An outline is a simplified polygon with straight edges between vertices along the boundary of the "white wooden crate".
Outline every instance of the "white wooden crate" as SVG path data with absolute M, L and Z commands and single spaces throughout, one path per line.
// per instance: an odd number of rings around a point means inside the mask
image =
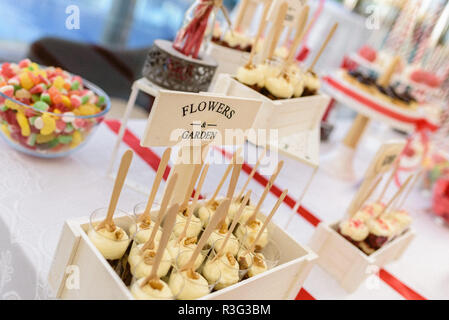
M 55 292 L 57 298 L 66 299 L 134 299 L 128 289 L 101 254 L 90 241 L 87 235 L 89 217 L 66 221 L 54 257 L 49 275 L 49 283 Z M 248 299 L 294 299 L 309 273 L 317 256 L 314 252 L 307 247 L 299 244 L 280 228 L 271 223 L 271 237 L 281 251 L 279 264 L 274 268 L 264 273 L 238 283 L 234 285 L 212 293 L 202 298 L 206 300 L 215 299 L 237 300 Z M 72 272 L 74 268 L 79 272 L 79 288 L 71 288 L 69 278 L 73 276 Z M 114 219 L 119 224 L 120 216 Z
M 217 61 L 218 65 L 213 79 L 210 86 L 212 89 L 220 74 L 236 74 L 239 67 L 245 65 L 248 61 L 250 53 L 242 51 L 225 47 L 212 42 L 209 43 L 207 50 L 207 54 Z
M 272 100 L 238 81 L 234 77 L 229 74 L 220 74 L 211 92 L 223 94 L 229 96 L 252 98 L 261 99 L 263 103 L 253 125 L 254 129 L 278 129 L 279 137 L 288 136 L 299 132 L 312 130 L 319 127 L 322 117 L 330 101 L 330 97 L 324 94 L 320 94 L 313 96 L 280 100 Z
M 416 234 L 413 229 L 409 229 L 392 241 L 386 244 L 369 256 L 363 252 L 351 243 L 337 232 L 338 223 L 330 224 L 320 223 L 308 245 L 319 255 L 317 264 L 334 277 L 347 292 L 353 292 L 364 282 L 366 278 L 372 274 L 372 266 L 376 266 L 380 268 L 400 258 Z

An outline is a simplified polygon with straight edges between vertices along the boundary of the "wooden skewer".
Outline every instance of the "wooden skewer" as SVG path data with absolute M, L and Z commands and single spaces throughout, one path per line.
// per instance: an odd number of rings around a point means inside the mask
M 234 194 L 237 182 L 241 171 L 243 159 L 242 161 L 240 157 L 237 162 L 238 163 L 233 166 L 233 169 L 227 193 L 226 198 L 231 199 L 233 199 Z M 226 224 L 225 219 L 226 221 L 226 216 L 224 216 L 218 227 L 219 228 Z M 226 209 L 227 212 L 229 209 L 229 205 Z M 229 204 L 230 206 L 230 201 Z
M 242 23 L 249 4 L 249 0 L 242 0 L 240 4 L 236 20 L 234 26 L 235 26 L 234 30 L 239 31 L 241 28 Z
M 140 252 L 143 253 L 147 249 L 154 249 L 154 240 L 164 215 L 167 210 L 168 205 L 173 193 L 178 178 L 178 174 L 176 173 L 171 176 L 171 177 L 167 183 L 167 185 L 161 204 L 157 218 L 154 225 L 150 236 L 148 240 L 142 247 Z
M 270 7 L 271 7 L 271 3 L 269 1 L 265 1 L 264 6 L 264 10 L 262 15 L 262 19 L 259 26 L 255 39 L 255 41 L 252 47 L 247 65 L 245 67 L 249 67 L 253 66 L 253 62 L 255 54 L 256 54 L 258 42 L 259 42 L 263 32 L 265 29 L 267 23 L 267 19 Z
M 295 205 L 292 210 L 289 218 L 286 223 L 284 228 L 286 229 L 290 226 L 291 222 L 298 211 L 302 203 L 305 196 L 306 195 L 315 176 L 318 171 L 319 166 L 316 166 L 313 171 L 304 188 L 300 196 L 296 202 Z
M 381 202 L 384 196 L 395 176 L 398 170 L 400 165 L 400 161 L 398 160 L 396 160 L 393 170 L 387 181 L 384 186 L 377 200 L 377 202 Z
M 285 198 L 288 192 L 287 188 L 286 190 L 283 191 L 283 192 L 268 216 L 265 220 L 256 237 L 254 241 L 249 250 L 250 253 L 253 253 L 255 249 L 257 241 L 259 240 L 267 226 L 283 201 Z
M 244 185 L 237 196 L 236 199 L 240 199 L 243 195 L 250 182 L 254 176 L 257 171 L 258 167 L 259 167 L 262 160 L 266 154 L 267 150 L 265 147 L 262 153 L 259 157 L 256 163 L 248 177 Z
M 206 244 L 211 234 L 216 228 L 218 224 L 227 213 L 226 209 L 230 203 L 230 199 L 225 199 L 219 205 L 216 212 L 212 217 L 206 229 L 203 233 L 190 259 L 186 264 L 186 265 L 181 268 L 181 272 L 182 271 L 193 269 L 195 261 L 203 248 Z
M 145 279 L 142 283 L 141 287 L 145 286 L 148 282 L 152 280 L 159 279 L 157 272 L 169 240 L 176 220 L 176 216 L 179 210 L 179 204 L 174 204 L 169 208 L 165 222 L 163 228 L 163 232 L 161 238 L 152 267 L 151 273 Z
M 359 210 L 362 209 L 363 206 L 375 190 L 376 190 L 382 179 L 382 176 L 378 176 L 380 177 L 377 177 L 371 187 L 362 198 L 360 202 Z
M 287 2 L 283 2 L 280 6 L 278 10 L 278 12 L 273 28 L 273 38 L 270 40 L 273 41 L 269 44 L 268 59 L 271 59 L 273 56 L 279 39 L 284 26 L 283 22 L 287 13 L 288 8 L 288 4 Z
M 143 221 L 148 218 L 150 217 L 150 211 L 152 207 L 163 176 L 166 170 L 171 153 L 171 148 L 167 148 L 164 152 L 160 161 L 157 171 L 147 203 L 143 214 L 139 217 L 139 221 Z
M 246 224 L 247 225 L 251 222 L 255 220 L 264 201 L 274 182 L 282 168 L 284 163 L 284 161 L 280 161 L 277 166 L 275 171 L 271 177 L 265 188 L 263 193 L 257 204 L 253 214 L 250 217 L 247 221 Z
M 291 26 L 289 27 L 288 27 L 286 36 L 284 42 L 283 46 L 287 48 L 288 48 L 290 44 L 290 40 L 289 42 L 292 32 L 293 32 L 293 28 Z
M 227 167 L 213 195 L 209 200 L 206 205 L 208 206 L 208 205 L 212 204 L 215 199 L 220 191 L 229 174 L 230 173 L 232 168 L 236 161 L 237 156 L 239 155 L 242 150 L 241 146 L 240 148 L 236 150 L 236 151 L 233 155 L 231 162 Z
M 309 9 L 310 9 L 308 5 L 305 5 L 298 18 L 298 24 L 297 29 L 292 45 L 289 50 L 289 54 L 286 60 L 286 64 L 287 66 L 293 63 L 297 48 L 303 39 L 307 31 L 305 28 L 307 21 L 309 13 Z M 309 25 L 307 29 L 309 29 L 311 25 L 311 23 L 309 23 Z
M 335 23 L 331 29 L 325 40 L 322 45 L 318 53 L 315 57 L 313 61 L 308 70 L 310 71 L 308 72 L 313 72 L 314 68 L 316 64 L 323 52 L 326 47 L 333 36 L 338 26 L 338 23 Z
M 421 170 L 421 171 L 417 173 L 413 181 L 405 194 L 400 201 L 397 207 L 397 208 L 401 208 L 403 207 L 405 202 L 410 195 L 415 186 L 419 180 L 423 173 L 423 170 Z
M 394 73 L 395 73 L 396 69 L 400 62 L 400 56 L 395 56 L 387 67 L 387 68 L 384 72 L 380 77 L 378 81 L 378 83 L 379 85 L 384 87 L 388 86 Z
M 120 163 L 118 173 L 116 177 L 112 193 L 107 211 L 107 215 L 104 221 L 103 221 L 98 225 L 97 230 L 107 227 L 111 231 L 115 230 L 115 224 L 113 220 L 113 216 L 115 212 L 120 194 L 122 189 L 133 157 L 133 153 L 131 150 L 127 150 L 123 155 Z
M 304 198 L 310 186 L 313 181 L 315 176 L 318 171 L 318 167 L 319 166 L 315 167 L 309 179 L 308 180 L 306 185 L 300 197 L 295 204 L 294 208 L 293 209 L 293 214 L 296 214 L 298 210 L 301 205 Z
M 200 179 L 197 186 L 192 204 L 189 206 L 188 211 L 188 217 L 185 225 L 183 230 L 179 236 L 178 238 L 178 242 L 180 242 L 185 236 L 192 218 L 193 213 L 192 213 L 196 206 L 205 180 L 209 167 L 209 164 L 206 164 L 201 174 Z
M 413 177 L 413 175 L 410 175 L 407 179 L 398 190 L 390 200 L 380 215 L 380 216 L 386 212 L 400 195 L 401 195 L 408 185 Z
M 250 189 L 246 194 L 237 212 L 234 217 L 233 221 L 225 237 L 223 242 L 214 259 L 215 260 L 220 257 L 224 254 L 224 250 L 228 241 L 236 226 L 245 207 L 247 202 L 250 199 L 251 191 Z
M 184 200 L 181 206 L 180 207 L 180 211 L 182 212 L 188 208 L 188 204 L 193 192 L 196 183 L 201 171 L 202 167 L 202 163 L 200 164 L 195 164 L 194 167 L 189 186 L 188 185 L 187 191 L 185 195 Z

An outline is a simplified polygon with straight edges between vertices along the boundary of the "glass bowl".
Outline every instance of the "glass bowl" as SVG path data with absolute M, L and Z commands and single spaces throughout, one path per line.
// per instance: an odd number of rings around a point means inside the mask
M 17 150 L 32 156 L 43 158 L 52 158 L 63 157 L 71 154 L 86 144 L 100 124 L 111 107 L 108 95 L 101 89 L 87 80 L 77 77 L 81 80 L 85 90 L 89 90 L 99 97 L 103 97 L 104 101 L 101 106 L 101 111 L 92 115 L 76 115 L 70 111 L 58 113 L 40 110 L 34 106 L 25 103 L 0 92 L 0 134 L 10 146 Z M 33 98 L 28 98 L 29 103 L 34 103 Z M 82 105 L 88 105 L 93 106 L 93 103 L 88 102 Z M 88 98 L 93 97 L 90 92 Z M 47 68 L 44 66 L 38 66 L 41 68 Z M 67 75 L 74 76 L 67 72 Z M 63 96 L 67 98 L 69 94 Z

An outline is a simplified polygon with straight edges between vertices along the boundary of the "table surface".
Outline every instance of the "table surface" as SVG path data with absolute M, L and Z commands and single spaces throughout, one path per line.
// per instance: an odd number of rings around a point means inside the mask
M 67 158 L 50 160 L 34 158 L 17 152 L 8 147 L 4 141 L 0 141 L 1 156 L 0 161 L 0 206 L 0 299 L 31 299 L 52 296 L 46 280 L 64 221 L 73 218 L 87 216 L 95 209 L 107 205 L 112 188 L 112 181 L 105 172 L 116 136 L 111 129 L 119 123 L 110 120 L 108 124 L 102 124 L 92 139 L 82 150 Z M 373 276 L 355 292 L 351 294 L 346 293 L 331 276 L 317 266 L 313 267 L 298 298 L 333 299 L 403 299 L 418 295 L 427 298 L 449 298 L 449 256 L 447 248 L 449 241 L 449 228 L 440 224 L 427 211 L 430 199 L 415 189 L 406 206 L 412 209 L 417 236 L 402 258 L 379 272 L 380 276 Z M 283 227 L 293 214 L 293 220 L 285 229 L 301 244 L 307 244 L 315 229 L 316 218 L 328 223 L 339 220 L 343 215 L 357 189 L 356 185 L 335 180 L 319 170 L 304 200 L 304 206 L 311 214 L 294 214 L 290 206 L 282 204 L 273 221 Z M 275 184 L 281 189 L 288 188 L 290 197 L 298 198 L 313 169 L 279 154 L 286 164 Z M 368 129 L 357 155 L 355 166 L 361 177 L 370 160 L 383 140 L 392 137 L 393 133 L 373 122 Z M 156 173 L 150 165 L 164 150 L 160 148 L 152 148 L 152 152 L 141 152 L 135 156 L 127 179 L 149 187 Z M 131 211 L 136 203 L 145 201 L 146 195 L 125 186 L 119 201 L 119 208 Z M 138 144 L 138 137 L 144 132 L 145 120 L 133 120 L 128 124 L 127 143 L 142 151 Z M 320 156 L 324 157 L 334 147 L 350 124 L 350 120 L 338 123 L 337 129 L 330 142 L 321 146 Z M 203 190 L 213 190 L 227 165 L 212 165 Z M 247 162 L 255 164 L 255 146 L 248 145 L 244 155 Z M 249 187 L 257 194 L 261 194 L 263 186 L 253 178 Z M 278 198 L 270 192 L 264 206 L 270 208 Z M 237 190 L 245 181 L 248 174 L 242 173 Z M 129 147 L 123 142 L 120 153 Z M 271 164 L 277 162 L 273 155 Z

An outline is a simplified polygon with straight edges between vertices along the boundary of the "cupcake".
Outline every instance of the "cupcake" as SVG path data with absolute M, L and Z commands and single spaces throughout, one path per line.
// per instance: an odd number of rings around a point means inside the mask
M 412 219 L 406 210 L 396 210 L 387 214 L 385 218 L 387 220 L 392 224 L 395 230 L 394 234 L 397 236 L 401 234 L 406 230 L 408 229 L 412 222 Z
M 238 69 L 236 79 L 240 82 L 246 85 L 259 92 L 260 92 L 264 85 L 265 79 L 265 77 L 263 71 L 258 67 L 252 65 L 250 66 L 248 65 L 244 67 L 241 67 Z
M 294 93 L 294 88 L 292 84 L 288 75 L 284 75 L 276 77 L 270 77 L 265 80 L 265 88 L 268 92 L 268 97 L 274 100 L 281 99 L 288 99 L 292 97 Z
M 360 242 L 364 241 L 368 237 L 369 231 L 368 227 L 363 220 L 357 218 L 353 218 L 345 221 L 342 221 L 339 225 L 338 232 L 345 238 L 352 243 L 358 246 Z
M 385 218 L 380 217 L 373 220 L 368 221 L 367 223 L 369 230 L 369 234 L 365 241 L 365 242 L 371 249 L 377 250 L 383 246 L 393 235 L 394 229 L 391 223 Z
M 304 91 L 303 96 L 311 96 L 316 95 L 321 85 L 320 80 L 317 75 L 313 72 L 309 71 L 304 74 Z
M 368 204 L 362 207 L 362 209 L 357 212 L 354 216 L 354 218 L 359 219 L 366 223 L 368 221 L 376 218 L 383 212 L 385 208 L 385 204 L 381 202 L 376 202 L 374 203 Z

